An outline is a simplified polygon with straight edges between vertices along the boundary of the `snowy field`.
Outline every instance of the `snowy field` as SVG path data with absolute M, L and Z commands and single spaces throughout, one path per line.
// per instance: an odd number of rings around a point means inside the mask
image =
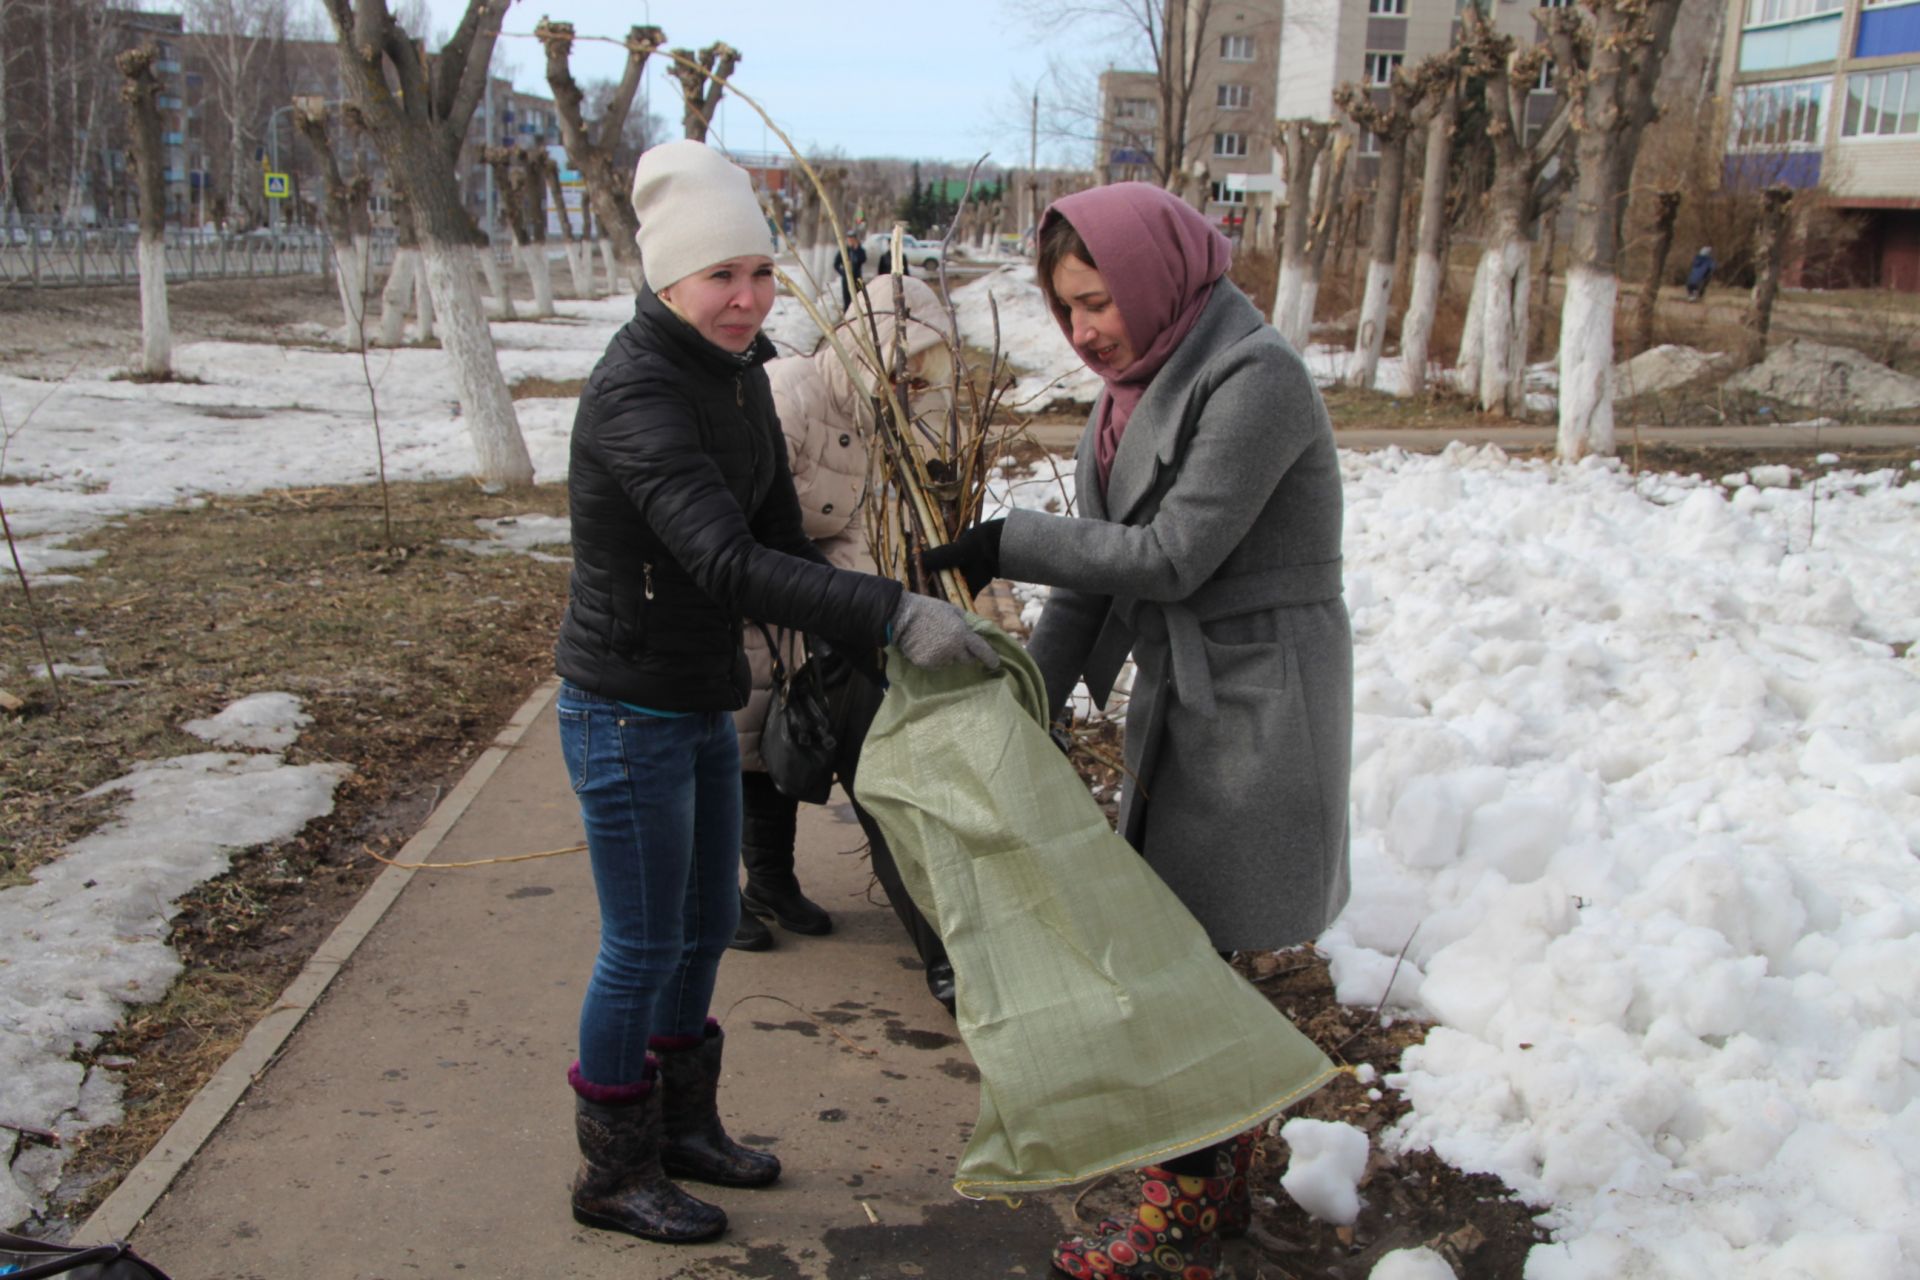
M 1495 1172 L 1547 1211 L 1557 1242 L 1534 1251 L 1533 1280 L 1620 1276 L 1888 1278 L 1920 1275 L 1920 655 L 1894 652 L 1920 636 L 1920 485 L 1895 486 L 1892 475 L 1826 475 L 1816 489 L 1742 486 L 1509 461 L 1496 450 L 1455 449 L 1437 457 L 1347 454 L 1347 596 L 1357 634 L 1353 902 L 1324 940 L 1345 1000 L 1433 1017 L 1440 1025 L 1389 1080 L 1415 1107 L 1391 1143 L 1430 1146 L 1461 1167 Z M 113 1024 L 122 1004 L 155 997 L 178 965 L 162 944 L 173 901 L 237 851 L 325 812 L 336 777 L 295 777 L 281 757 L 299 709 L 274 701 L 197 726 L 220 750 L 136 766 L 120 783 L 132 808 L 0 901 L 0 1119 L 68 1131 L 113 1119 L 118 1095 L 110 1065 L 85 1074 L 68 1056 Z M 359 358 L 335 352 L 243 344 L 187 344 L 177 363 L 204 383 L 139 386 L 87 369 L 60 386 L 0 376 L 0 404 L 14 427 L 1 492 L 40 584 L 86 570 L 63 540 L 122 514 L 211 494 L 371 480 L 375 462 Z M 372 354 L 391 474 L 407 479 L 466 475 L 470 454 L 437 351 Z M 507 376 L 584 377 L 630 303 L 562 303 L 560 321 L 495 324 Z M 1018 269 L 992 273 L 1007 348 L 1039 387 L 1070 366 L 1065 342 Z M 562 478 L 571 400 L 522 400 L 517 408 L 540 479 Z M 59 1153 L 30 1146 L 0 1181 L 0 1223 L 23 1218 L 57 1177 Z M 1063 497 L 1051 480 L 1004 488 L 1006 499 L 1039 506 Z M 807 324 L 783 300 L 774 333 L 800 341 Z M 978 284 L 959 294 L 970 337 L 986 296 Z M 264 816 L 261 830 L 230 831 L 235 800 Z

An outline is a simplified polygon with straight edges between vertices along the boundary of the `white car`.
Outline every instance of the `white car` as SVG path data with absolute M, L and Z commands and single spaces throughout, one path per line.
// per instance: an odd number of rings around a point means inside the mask
M 927 272 L 937 272 L 943 259 L 943 248 L 941 242 L 921 239 L 909 235 L 903 237 L 903 256 L 909 268 L 919 268 Z M 870 270 L 877 270 L 881 256 L 890 251 L 892 238 L 890 233 L 870 235 L 865 243 Z

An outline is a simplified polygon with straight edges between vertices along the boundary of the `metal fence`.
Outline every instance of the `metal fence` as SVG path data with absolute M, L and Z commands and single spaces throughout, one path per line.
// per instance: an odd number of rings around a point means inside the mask
M 138 282 L 138 235 L 136 231 L 23 225 L 0 225 L 0 287 L 49 287 L 130 284 Z M 331 270 L 332 246 L 329 236 L 314 230 L 225 234 L 189 229 L 166 232 L 167 279 L 172 282 L 206 279 L 261 278 L 319 274 Z M 370 251 L 375 266 L 391 263 L 395 240 L 389 232 L 375 234 Z

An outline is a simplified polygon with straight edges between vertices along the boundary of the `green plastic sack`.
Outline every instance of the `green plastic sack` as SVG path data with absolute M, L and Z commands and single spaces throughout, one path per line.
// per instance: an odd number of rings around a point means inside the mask
M 977 616 L 972 625 L 994 645 L 1003 665 L 993 674 L 971 665 L 926 671 L 890 654 L 890 689 L 866 738 L 856 780 L 857 797 L 880 824 L 912 898 L 943 938 L 956 975 L 958 1028 L 980 1072 L 980 1114 L 955 1176 L 956 1191 L 971 1196 L 1043 1189 L 1161 1161 L 1218 1142 L 1282 1111 L 1336 1075 L 1335 1068 L 1268 1000 L 1220 961 L 1202 927 L 1108 822 L 1076 771 L 1045 732 L 1045 692 L 1039 673 L 1018 644 Z

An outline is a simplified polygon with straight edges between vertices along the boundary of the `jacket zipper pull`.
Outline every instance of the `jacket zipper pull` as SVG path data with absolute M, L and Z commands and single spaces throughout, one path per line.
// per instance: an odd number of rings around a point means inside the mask
M 653 600 L 655 595 L 651 563 L 643 562 L 643 589 L 644 597 L 648 600 Z
M 735 381 L 736 387 L 736 401 L 737 407 L 744 408 L 744 396 L 743 379 L 740 375 L 736 375 Z

